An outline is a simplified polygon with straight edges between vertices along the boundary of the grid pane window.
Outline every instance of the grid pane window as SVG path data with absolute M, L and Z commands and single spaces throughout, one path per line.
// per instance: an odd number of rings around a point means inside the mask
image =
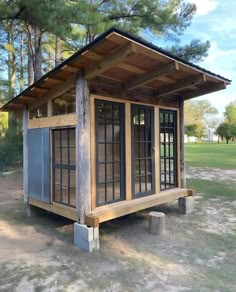
M 149 107 L 140 106 L 132 105 L 132 144 L 133 152 L 132 156 L 133 180 L 133 196 L 137 197 L 154 193 L 154 167 L 152 150 L 154 142 L 153 125 L 153 108 Z
M 100 206 L 124 199 L 124 108 L 123 104 L 114 103 L 100 100 L 96 100 L 95 103 L 96 125 L 96 166 L 97 176 L 96 180 L 97 186 L 97 205 Z
M 66 205 L 73 207 L 75 207 L 75 190 L 76 186 L 75 177 L 75 128 L 67 128 L 63 129 L 53 130 L 52 134 L 53 144 L 53 201 Z
M 177 120 L 176 111 L 166 110 L 160 110 L 160 162 L 161 160 L 160 170 L 161 190 L 173 188 L 177 186 Z

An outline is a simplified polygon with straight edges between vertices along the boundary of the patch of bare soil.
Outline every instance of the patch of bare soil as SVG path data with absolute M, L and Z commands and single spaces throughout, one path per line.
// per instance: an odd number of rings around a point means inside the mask
M 100 228 L 101 242 L 101 250 L 90 254 L 81 251 L 73 246 L 73 222 L 45 212 L 40 212 L 38 216 L 33 218 L 25 218 L 22 197 L 22 181 L 21 172 L 8 176 L 0 176 L 0 292 L 61 291 L 158 291 L 162 292 L 201 291 L 236 291 L 236 268 L 235 264 L 236 258 L 235 242 L 236 238 L 235 222 L 236 202 L 211 199 L 202 201 L 201 196 L 197 196 L 195 212 L 190 215 L 178 215 L 177 202 L 153 208 L 166 213 L 166 233 L 162 236 L 150 235 L 147 231 L 147 217 L 149 210 L 141 212 L 102 224 Z
M 202 167 L 188 167 L 186 175 L 186 178 L 192 178 L 208 180 L 215 181 L 226 182 L 224 181 L 236 183 L 236 170 L 227 170 L 214 168 Z

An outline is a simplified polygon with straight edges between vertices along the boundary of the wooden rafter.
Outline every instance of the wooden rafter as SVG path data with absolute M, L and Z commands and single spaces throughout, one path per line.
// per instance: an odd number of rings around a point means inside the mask
M 161 97 L 172 94 L 176 92 L 185 88 L 187 88 L 190 86 L 198 84 L 203 83 L 206 81 L 205 75 L 203 74 L 199 75 L 197 75 L 193 77 L 189 77 L 185 79 L 180 81 L 177 83 L 170 86 L 164 88 L 158 91 L 157 92 L 157 97 Z
M 21 97 L 18 99 L 26 101 L 27 103 L 27 101 L 30 102 L 34 101 L 36 99 L 34 97 L 25 95 L 21 95 L 23 96 L 19 96 Z
M 101 60 L 94 64 L 88 67 L 89 68 L 85 70 L 85 77 L 88 81 L 89 80 L 100 74 L 101 74 L 113 67 L 122 62 L 132 55 L 135 51 L 134 47 L 132 43 L 129 43 L 106 56 Z
M 64 82 L 64 80 L 58 78 L 52 77 L 48 77 L 44 79 L 45 83 L 47 81 L 51 82 L 55 84 L 60 84 Z
M 73 73 L 77 72 L 81 69 L 80 68 L 70 65 L 66 65 L 62 67 L 61 70 Z
M 127 82 L 125 86 L 127 90 L 131 90 L 137 87 L 141 86 L 158 78 L 158 77 L 162 77 L 166 75 L 171 72 L 173 72 L 179 70 L 178 63 L 174 61 L 169 64 L 161 66 L 161 67 L 155 70 L 144 74 L 128 82 Z
M 46 88 L 36 87 L 34 87 L 29 90 L 33 91 L 37 91 L 41 93 L 46 93 L 50 90 Z
M 215 83 L 206 87 L 206 88 L 198 90 L 199 91 L 193 92 L 195 91 L 188 93 L 182 95 L 185 100 L 188 99 L 189 99 L 203 95 L 211 93 L 217 91 L 222 90 L 226 88 L 226 84 L 223 82 L 216 84 Z

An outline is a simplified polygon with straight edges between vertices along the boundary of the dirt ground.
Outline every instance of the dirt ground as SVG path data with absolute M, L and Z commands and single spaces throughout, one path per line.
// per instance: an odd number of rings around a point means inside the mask
M 89 254 L 81 251 L 73 246 L 73 222 L 42 211 L 37 217 L 31 218 L 25 217 L 22 199 L 22 179 L 21 172 L 5 176 L 0 176 L 0 291 L 34 292 L 45 291 L 153 291 L 167 292 L 196 291 L 236 291 L 236 201 L 229 201 L 217 198 L 207 199 L 201 194 L 197 194 L 195 212 L 190 215 L 178 215 L 177 202 L 160 206 L 153 209 L 165 212 L 166 216 L 166 233 L 161 237 L 150 235 L 147 231 L 147 214 L 151 209 L 102 224 L 100 228 L 100 251 Z M 195 168 L 192 172 L 198 172 Z

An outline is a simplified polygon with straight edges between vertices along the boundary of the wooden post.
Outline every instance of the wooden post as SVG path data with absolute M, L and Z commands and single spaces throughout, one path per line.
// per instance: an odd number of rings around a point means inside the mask
M 27 135 L 28 131 L 28 111 L 26 107 L 23 112 L 23 179 L 24 197 L 24 203 L 27 204 L 28 204 L 28 145 L 27 141 L 28 139 Z
M 77 185 L 76 196 L 76 207 L 79 214 L 79 218 L 80 224 L 85 224 L 85 216 L 91 213 L 91 181 L 90 148 L 90 100 L 89 91 L 88 87 L 87 82 L 84 77 L 84 72 L 80 72 L 76 81 L 76 110 L 78 117 L 78 121 L 76 129 L 76 177 Z
M 185 153 L 184 136 L 185 132 L 184 123 L 184 101 L 183 97 L 180 97 L 179 102 L 179 120 L 180 142 L 179 140 L 180 146 L 180 172 L 181 184 L 181 188 L 186 188 L 186 184 L 185 169 Z
M 132 200 L 132 167 L 131 162 L 132 164 L 131 157 L 132 157 L 131 154 L 132 149 L 131 148 L 131 122 L 132 124 L 131 117 L 131 104 L 129 103 L 125 103 L 125 130 L 126 136 L 125 149 L 126 157 L 127 157 L 125 165 L 126 173 L 126 200 Z

